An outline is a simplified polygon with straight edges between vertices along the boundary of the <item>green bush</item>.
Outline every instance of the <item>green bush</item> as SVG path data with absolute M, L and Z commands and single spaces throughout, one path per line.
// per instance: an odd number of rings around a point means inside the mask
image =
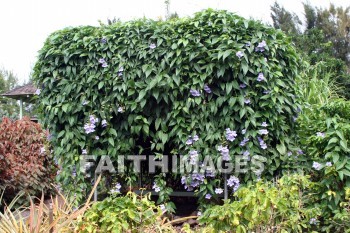
M 222 206 L 215 206 L 208 209 L 200 216 L 199 220 L 201 224 L 213 229 L 217 232 L 225 232 L 229 231 L 240 232 L 303 232 L 308 229 L 309 231 L 319 223 L 318 219 L 321 213 L 320 209 L 316 207 L 308 207 L 304 205 L 311 201 L 309 194 L 314 185 L 307 176 L 295 175 L 284 176 L 275 183 L 259 181 L 255 184 L 240 189 L 234 194 L 236 201 L 226 203 Z
M 112 196 L 107 198 L 100 202 L 94 203 L 90 209 L 86 211 L 84 215 L 79 221 L 77 229 L 78 232 L 86 233 L 99 232 L 140 232 L 148 226 L 155 224 L 156 220 L 163 214 L 160 208 L 156 206 L 154 202 L 149 200 L 149 195 L 140 197 L 135 194 L 130 192 L 125 196 Z
M 43 193 L 48 195 L 53 189 L 53 185 L 56 173 L 56 167 L 53 161 L 48 141 L 47 140 L 47 132 L 44 131 L 39 124 L 33 122 L 28 118 L 24 118 L 20 120 L 13 121 L 8 118 L 3 118 L 3 120 L 0 124 L 0 193 L 4 192 L 3 201 L 8 203 L 17 195 L 22 192 L 24 192 L 24 194 L 16 204 L 22 204 L 29 196 L 39 196 Z
M 200 161 L 204 155 L 212 155 L 215 160 L 219 159 L 218 145 L 228 146 L 231 158 L 247 151 L 252 155 L 257 154 L 266 157 L 266 168 L 264 174 L 255 174 L 250 170 L 242 177 L 245 181 L 253 179 L 258 175 L 271 177 L 281 173 L 283 169 L 291 169 L 295 168 L 289 162 L 288 152 L 296 154 L 294 120 L 298 110 L 297 87 L 294 82 L 298 74 L 298 57 L 288 38 L 281 32 L 255 21 L 247 20 L 226 11 L 207 10 L 196 14 L 193 18 L 176 19 L 164 22 L 145 19 L 99 27 L 89 26 L 65 29 L 54 33 L 47 39 L 39 54 L 38 61 L 35 66 L 34 79 L 42 89 L 40 94 L 41 116 L 43 123 L 53 134 L 52 140 L 59 163 L 63 169 L 58 179 L 66 190 L 75 190 L 77 199 L 81 199 L 90 182 L 84 176 L 79 166 L 79 157 L 83 151 L 96 156 L 109 155 L 115 163 L 119 155 L 128 154 L 163 154 L 170 155 L 181 154 L 189 156 L 189 151 L 198 151 Z M 222 180 L 219 176 L 212 178 L 208 177 L 196 188 L 200 197 L 213 192 L 214 188 L 222 185 Z M 225 138 L 225 132 L 227 128 L 237 133 L 237 137 L 230 141 Z M 190 146 L 185 144 L 189 137 L 198 135 L 198 141 Z M 164 180 L 174 180 L 167 183 L 179 183 L 179 177 L 166 176 Z M 261 133 L 263 121 L 267 123 L 266 133 Z M 74 168 L 78 172 L 76 177 L 71 175 Z M 152 177 L 147 181 L 150 186 Z

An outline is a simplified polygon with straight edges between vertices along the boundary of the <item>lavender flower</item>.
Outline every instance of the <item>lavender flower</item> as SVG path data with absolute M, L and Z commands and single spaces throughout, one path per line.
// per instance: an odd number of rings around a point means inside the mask
M 244 138 L 242 142 L 241 140 L 240 146 L 245 146 L 248 141 L 249 143 L 249 138 Z
M 258 76 L 257 81 L 260 82 L 265 80 L 265 78 L 263 74 L 264 73 L 259 73 Z
M 121 66 L 118 71 L 119 72 L 123 72 L 124 70 L 123 66 Z
M 82 104 L 84 106 L 88 104 L 88 103 L 85 99 Z
M 244 99 L 244 101 L 245 104 L 250 104 L 251 102 L 252 101 L 248 98 Z
M 149 46 L 150 49 L 155 49 L 157 46 L 153 43 L 152 42 Z
M 251 45 L 250 41 L 249 43 L 248 41 L 245 45 L 246 47 L 250 47 Z
M 239 59 L 243 57 L 244 55 L 245 54 L 241 51 L 238 51 L 236 54 L 236 55 Z
M 91 134 L 89 133 L 95 132 L 95 125 L 90 123 L 86 123 L 84 126 L 84 129 L 86 134 Z
M 197 213 L 197 216 L 201 216 L 202 214 L 199 210 Z
M 226 131 L 226 135 L 225 135 L 227 140 L 232 142 L 233 141 L 234 141 L 237 135 L 236 131 L 233 131 L 229 128 L 227 128 Z
M 243 155 L 244 157 L 248 157 L 250 154 L 251 153 L 247 150 L 245 151 L 244 151 Z
M 107 43 L 107 39 L 105 38 L 103 38 L 99 41 L 103 44 Z
M 264 142 L 262 138 L 258 137 L 258 140 L 261 148 L 263 149 L 267 149 L 267 144 Z
M 193 141 L 195 141 L 195 142 L 199 140 L 199 139 L 198 135 L 194 135 L 193 137 Z
M 321 132 L 318 132 L 315 134 L 319 137 L 324 138 L 325 137 L 325 133 Z
M 328 167 L 331 167 L 332 165 L 332 163 L 330 162 L 326 162 L 326 164 L 324 164 Z
M 263 94 L 268 94 L 272 91 L 268 90 L 265 90 L 264 89 Z
M 187 145 L 192 145 L 193 144 L 193 140 L 192 140 L 191 136 L 187 139 L 186 144 Z
M 238 86 L 242 89 L 243 89 L 247 87 L 246 84 L 241 84 Z
M 259 130 L 259 133 L 263 135 L 267 135 L 268 134 L 268 130 L 266 129 L 263 129 Z
M 223 189 L 219 188 L 216 188 L 215 191 L 216 194 L 222 194 L 223 193 Z
M 266 43 L 267 42 L 263 41 L 262 42 L 261 41 L 255 49 L 257 52 L 264 52 L 265 51 Z
M 317 220 L 315 218 L 311 218 L 309 222 L 311 225 L 316 225 L 317 224 Z
M 192 150 L 189 152 L 190 158 L 190 163 L 191 165 L 195 165 L 197 163 L 198 159 L 198 152 L 196 150 Z
M 196 90 L 192 89 L 191 88 L 190 93 L 191 95 L 195 97 L 201 96 L 200 92 Z
M 101 58 L 97 61 L 101 64 L 106 63 L 105 59 Z
M 90 115 L 89 118 L 90 123 L 94 125 L 98 122 L 98 117 L 97 119 L 94 115 Z
M 40 89 L 36 89 L 35 94 L 36 95 L 40 95 L 41 91 Z
M 120 190 L 122 186 L 121 187 L 120 183 L 116 183 L 116 184 L 113 189 L 112 189 L 109 191 L 113 194 L 118 193 L 120 193 Z
M 160 192 L 161 189 L 160 188 L 156 183 L 157 182 L 154 182 L 153 187 L 151 188 L 153 188 L 155 192 Z
M 293 155 L 292 154 L 292 152 L 290 151 L 286 154 L 289 156 Z
M 207 199 L 211 199 L 212 195 L 210 194 L 206 194 L 205 197 Z
M 106 127 L 108 123 L 107 122 L 104 118 L 101 123 L 102 125 L 102 127 Z
M 240 185 L 240 183 L 239 179 L 235 176 L 232 175 L 227 181 L 227 184 L 228 186 L 233 188 L 233 192 L 236 192 L 238 189 Z
M 104 68 L 108 67 L 108 64 L 106 63 L 102 63 L 102 67 Z
M 99 140 L 99 136 L 95 136 L 95 140 Z
M 244 135 L 246 133 L 246 129 L 244 129 L 240 132 Z
M 265 122 L 264 122 L 260 125 L 263 127 L 267 127 L 269 125 Z
M 208 93 L 211 93 L 212 92 L 210 88 L 206 83 L 204 86 L 204 91 Z
M 296 152 L 300 155 L 303 155 L 305 153 L 300 149 Z
M 313 162 L 313 163 L 312 167 L 316 170 L 320 170 L 322 166 L 321 164 L 317 162 Z
M 122 107 L 118 107 L 118 111 L 119 113 L 123 113 L 124 112 L 124 108 Z
M 87 150 L 85 149 L 82 150 L 82 155 L 87 155 Z
M 163 212 L 166 211 L 166 208 L 164 204 L 162 204 L 158 206 L 160 207 L 160 208 Z
M 228 150 L 227 146 L 219 146 L 217 150 L 221 153 L 222 157 L 223 162 L 224 161 L 228 161 L 230 160 L 229 149 Z

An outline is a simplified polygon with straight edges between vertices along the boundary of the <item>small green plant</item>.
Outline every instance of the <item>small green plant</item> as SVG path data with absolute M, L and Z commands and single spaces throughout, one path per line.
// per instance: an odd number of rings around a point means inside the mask
M 227 202 L 222 206 L 215 206 L 206 210 L 199 219 L 201 224 L 218 231 L 251 232 L 249 231 L 260 232 L 301 232 L 307 229 L 312 229 L 313 225 L 317 224 L 320 213 L 319 209 L 315 207 L 308 208 L 304 205 L 309 201 L 308 191 L 313 187 L 313 183 L 309 181 L 309 177 L 298 175 L 292 175 L 288 176 L 284 176 L 275 183 L 260 181 L 255 184 L 240 188 L 234 195 L 236 200 L 232 202 Z
M 161 208 L 156 206 L 154 202 L 150 200 L 150 195 L 138 196 L 134 192 L 130 192 L 125 196 L 119 196 L 113 195 L 100 202 L 94 203 L 92 206 L 81 218 L 78 226 L 77 231 L 82 233 L 103 232 L 126 232 L 130 229 L 130 232 L 138 232 L 148 226 L 155 224 L 157 220 L 162 214 Z

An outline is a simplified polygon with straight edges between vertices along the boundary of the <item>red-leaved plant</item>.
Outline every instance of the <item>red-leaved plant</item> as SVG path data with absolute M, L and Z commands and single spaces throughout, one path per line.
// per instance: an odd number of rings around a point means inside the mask
M 24 202 L 29 196 L 40 196 L 42 193 L 49 194 L 54 186 L 52 186 L 56 173 L 56 168 L 51 154 L 47 137 L 47 132 L 41 128 L 40 124 L 33 122 L 28 118 L 24 118 L 20 120 L 13 121 L 8 118 L 4 118 L 0 124 L 0 195 L 2 190 L 5 190 L 3 199 L 8 202 L 21 191 L 25 192 L 22 202 Z

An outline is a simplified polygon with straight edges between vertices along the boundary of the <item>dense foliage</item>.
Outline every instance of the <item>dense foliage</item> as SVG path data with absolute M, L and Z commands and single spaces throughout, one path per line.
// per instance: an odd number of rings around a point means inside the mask
M 1 96 L 0 97 L 0 123 L 3 117 L 7 117 L 13 119 L 17 119 L 18 117 L 19 110 L 19 106 L 16 102 L 16 100 L 15 100 Z M 2 94 L 14 88 L 18 83 L 17 77 L 11 72 L 3 69 L 0 69 L 0 94 Z
M 48 194 L 52 187 L 56 173 L 55 167 L 46 137 L 47 133 L 42 129 L 40 125 L 31 121 L 27 117 L 20 120 L 13 121 L 7 118 L 3 118 L 3 120 L 0 124 L 0 188 L 1 192 L 4 191 L 4 195 L 3 197 L 5 202 L 11 201 L 19 192 L 24 192 L 21 201 L 23 202 L 29 196 L 39 196 L 43 193 Z
M 226 232 L 234 230 L 234 232 L 302 232 L 308 229 L 310 230 L 319 222 L 318 217 L 321 213 L 320 208 L 307 206 L 305 204 L 311 201 L 309 193 L 313 188 L 314 184 L 305 176 L 299 175 L 293 175 L 289 176 L 284 176 L 275 183 L 260 181 L 252 185 L 240 189 L 235 193 L 236 201 L 226 203 L 222 206 L 216 206 L 206 210 L 199 219 L 202 224 L 213 228 L 218 232 Z
M 161 209 L 155 205 L 155 203 L 149 199 L 149 195 L 139 197 L 133 193 L 129 193 L 125 196 L 115 196 L 109 197 L 100 202 L 94 203 L 90 209 L 85 212 L 84 216 L 81 217 L 77 228 L 77 232 L 87 233 L 98 232 L 142 232 L 146 230 L 146 227 L 155 224 L 156 220 L 162 215 Z
M 79 168 L 79 156 L 83 153 L 95 155 L 110 155 L 115 162 L 118 155 L 129 154 L 173 154 L 195 155 L 201 160 L 203 155 L 211 155 L 215 160 L 221 156 L 217 146 L 228 147 L 230 155 L 257 154 L 266 157 L 266 168 L 263 174 L 254 174 L 250 169 L 242 178 L 246 181 L 258 176 L 273 176 L 282 172 L 282 168 L 290 169 L 288 153 L 296 154 L 297 149 L 294 145 L 294 121 L 298 111 L 297 93 L 295 79 L 298 74 L 298 60 L 295 51 L 284 34 L 255 21 L 247 20 L 226 11 L 207 10 L 197 14 L 192 18 L 178 19 L 167 21 L 140 20 L 99 27 L 87 27 L 70 28 L 55 32 L 48 38 L 39 54 L 39 59 L 35 66 L 34 78 L 41 90 L 40 98 L 42 122 L 52 133 L 52 141 L 55 147 L 55 154 L 62 169 L 59 180 L 67 190 L 75 190 L 79 200 L 90 183 Z M 213 194 L 215 187 L 223 187 L 219 176 L 214 177 L 206 176 L 194 185 L 194 181 L 187 181 L 196 189 L 200 187 L 200 195 Z M 75 169 L 77 177 L 71 175 Z

